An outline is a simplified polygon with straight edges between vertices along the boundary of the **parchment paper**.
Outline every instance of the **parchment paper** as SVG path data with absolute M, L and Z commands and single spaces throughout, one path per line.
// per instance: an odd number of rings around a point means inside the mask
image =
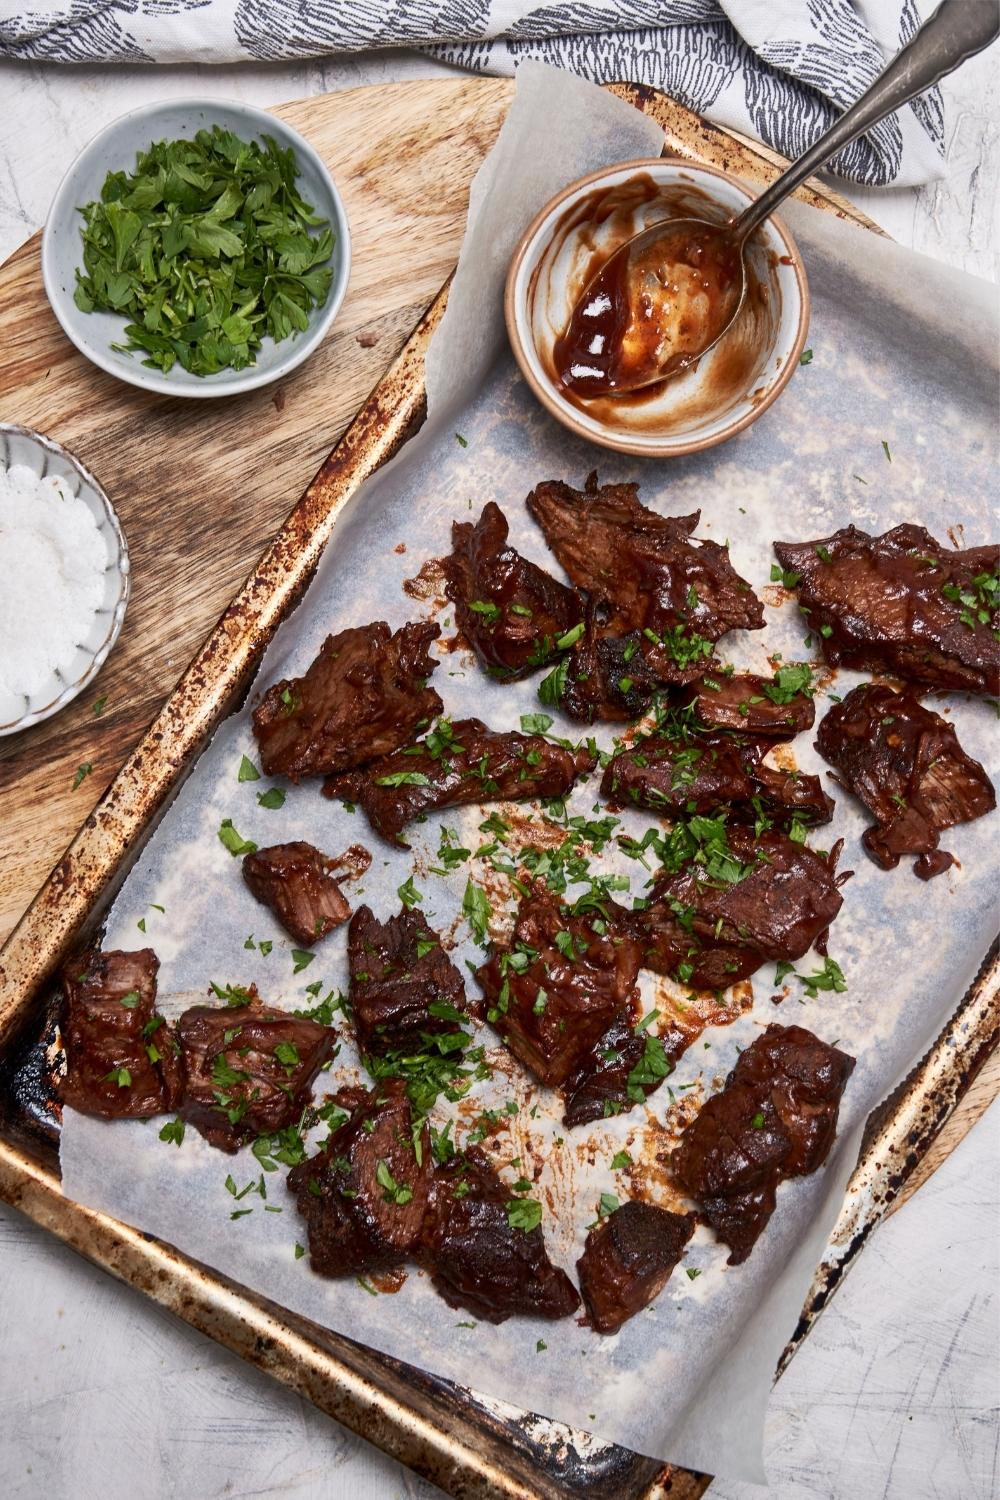
M 926 886 L 904 864 L 892 875 L 876 870 L 858 845 L 865 821 L 853 800 L 839 793 L 834 824 L 811 837 L 817 846 L 845 837 L 844 866 L 856 869 L 830 939 L 849 991 L 804 1001 L 801 984 L 776 1008 L 770 967 L 756 976 L 754 1008 L 730 1027 L 706 1031 L 646 1108 L 590 1128 L 565 1133 L 550 1095 L 510 1067 L 479 1088 L 479 1107 L 522 1106 L 496 1160 L 523 1159 L 508 1178 L 540 1161 L 546 1232 L 554 1257 L 572 1271 L 600 1192 L 631 1193 L 609 1160 L 624 1145 L 637 1159 L 674 1102 L 716 1088 L 741 1048 L 770 1020 L 805 1024 L 859 1058 L 844 1099 L 839 1143 L 822 1172 L 781 1188 L 777 1211 L 747 1265 L 725 1268 L 725 1250 L 700 1230 L 683 1265 L 655 1304 L 608 1340 L 576 1325 L 519 1319 L 470 1328 L 413 1272 L 397 1295 L 371 1295 L 353 1280 L 322 1281 L 292 1251 L 304 1231 L 278 1172 L 266 1175 L 267 1205 L 254 1193 L 239 1202 L 255 1212 L 233 1223 L 227 1173 L 242 1187 L 261 1173 L 249 1151 L 234 1160 L 213 1151 L 190 1130 L 180 1150 L 157 1140 L 159 1122 L 107 1125 L 67 1112 L 61 1143 L 66 1194 L 158 1235 L 300 1314 L 449 1379 L 658 1457 L 717 1474 L 760 1480 L 762 1420 L 777 1358 L 793 1326 L 840 1203 L 867 1114 L 924 1051 L 974 976 L 994 921 L 993 820 L 987 819 L 944 836 L 961 865 Z M 448 551 L 451 519 L 475 517 L 488 498 L 501 503 L 517 548 L 559 573 L 522 501 L 535 482 L 554 476 L 578 484 L 596 464 L 603 480 L 639 479 L 642 499 L 667 514 L 702 507 L 701 535 L 731 542 L 734 566 L 767 596 L 772 540 L 820 537 L 850 520 L 876 531 L 909 519 L 972 544 L 989 539 L 996 313 L 990 288 L 799 205 L 786 214 L 806 256 L 813 296 L 812 360 L 759 422 L 726 446 L 672 463 L 642 463 L 597 451 L 570 437 L 536 404 L 514 368 L 503 332 L 500 297 L 509 254 L 524 223 L 567 180 L 606 163 L 659 151 L 659 131 L 601 90 L 536 64 L 523 65 L 512 113 L 473 188 L 470 223 L 446 317 L 429 354 L 429 421 L 393 464 L 366 485 L 341 523 L 304 602 L 276 635 L 258 685 L 304 670 L 326 633 L 379 617 L 396 626 L 422 610 L 401 588 L 427 558 Z M 256 756 L 247 710 L 223 725 L 126 883 L 110 916 L 107 946 L 153 946 L 161 959 L 160 993 L 205 991 L 208 981 L 255 983 L 270 1003 L 307 1005 L 306 983 L 347 987 L 344 931 L 328 938 L 307 970 L 294 975 L 289 941 L 243 886 L 238 866 L 216 837 L 223 817 L 260 844 L 306 837 L 331 854 L 360 838 L 376 855 L 362 897 L 384 916 L 398 909 L 397 887 L 412 873 L 430 923 L 457 936 L 456 963 L 480 956 L 459 913 L 467 875 L 482 875 L 475 861 L 447 877 L 432 875 L 442 823 L 476 849 L 481 809 L 453 810 L 414 829 L 412 855 L 385 850 L 361 818 L 322 798 L 317 784 L 291 788 L 280 812 L 258 806 L 266 781 L 237 783 L 241 755 Z M 479 714 L 495 728 L 517 727 L 519 714 L 538 710 L 534 683 L 491 684 L 463 652 L 445 651 L 434 679 L 450 715 Z M 807 657 L 797 609 L 769 602 L 767 631 L 727 637 L 722 654 L 743 667 L 767 671 L 766 652 Z M 935 703 L 954 717 L 966 750 L 987 759 L 994 708 L 953 695 Z M 347 1032 L 328 1086 L 352 1075 L 357 1059 Z M 598 790 L 595 778 L 575 793 L 570 811 L 591 812 Z M 800 767 L 822 770 L 807 735 L 794 745 Z M 627 813 L 622 830 L 638 835 L 654 819 Z M 639 896 L 647 871 L 619 858 Z M 249 935 L 275 943 L 267 958 L 244 945 Z M 826 691 L 843 694 L 859 678 L 844 672 Z M 644 1005 L 657 1003 L 653 977 L 644 976 Z M 796 966 L 805 975 L 821 966 L 809 957 Z M 579 733 L 561 719 L 552 732 Z

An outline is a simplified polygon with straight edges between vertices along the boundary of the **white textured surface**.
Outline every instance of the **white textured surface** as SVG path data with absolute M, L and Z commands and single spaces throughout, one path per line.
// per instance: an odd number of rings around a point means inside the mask
M 379 1500 L 438 1493 L 273 1383 L 93 1269 L 12 1212 L 0 1209 L 0 1494 L 12 1500 L 209 1500 L 280 1496 L 292 1500 Z M 1000 1106 L 995 1106 L 919 1194 L 873 1237 L 852 1273 L 775 1390 L 768 1425 L 768 1464 L 775 1500 L 990 1500 L 1000 1489 L 997 1428 Z M 440 71 L 425 60 L 386 53 L 345 62 L 271 68 L 66 70 L 0 67 L 0 256 L 6 255 L 40 223 L 60 174 L 82 144 L 109 119 L 142 101 L 204 92 L 264 104 L 320 91 Z M 998 242 L 994 193 L 1000 155 L 999 86 L 994 48 L 944 85 L 950 104 L 948 174 L 926 190 L 851 195 L 899 240 L 981 276 L 995 277 Z M 764 1492 L 751 1486 L 715 1485 L 719 1500 L 754 1500 Z

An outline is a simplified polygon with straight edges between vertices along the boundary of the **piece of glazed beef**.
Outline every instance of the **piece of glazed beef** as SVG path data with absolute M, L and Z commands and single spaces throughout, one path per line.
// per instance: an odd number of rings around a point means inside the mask
M 463 977 L 442 948 L 439 938 L 418 910 L 401 908 L 400 913 L 383 922 L 365 904 L 353 915 L 348 932 L 348 955 L 350 974 L 350 1000 L 360 1049 L 367 1054 L 384 1055 L 391 1050 L 419 1045 L 421 1035 L 454 1031 L 468 1012 Z
M 714 542 L 691 540 L 700 512 L 684 517 L 665 517 L 640 504 L 637 484 L 599 485 L 596 473 L 590 474 L 581 492 L 558 480 L 538 484 L 527 498 L 527 507 L 541 527 L 548 543 L 572 581 L 594 598 L 606 600 L 611 608 L 606 629 L 614 636 L 645 629 L 666 640 L 679 626 L 689 635 L 713 643 L 730 630 L 763 628 L 763 607 L 748 583 L 733 570 L 727 549 Z
M 737 674 L 709 673 L 690 690 L 698 719 L 708 730 L 729 730 L 762 738 L 786 740 L 812 727 L 816 715 L 811 692 L 796 688 L 799 683 L 811 684 L 811 673 L 807 667 L 793 666 L 780 669 L 773 679 L 754 674 Z
M 708 1099 L 686 1130 L 672 1157 L 673 1175 L 683 1190 L 697 1202 L 699 1215 L 730 1248 L 729 1265 L 746 1260 L 775 1207 L 777 1186 L 786 1179 L 814 1172 L 824 1162 L 835 1139 L 840 1100 L 856 1060 L 802 1028 L 771 1025 L 741 1054 L 722 1091 Z
M 320 1153 L 293 1167 L 286 1180 L 307 1226 L 311 1268 L 327 1276 L 376 1272 L 397 1266 L 417 1248 L 428 1203 L 432 1160 L 427 1123 L 422 1122 L 417 1135 L 404 1080 L 392 1078 L 353 1098 L 350 1118 L 330 1133 Z
M 488 501 L 477 523 L 453 522 L 451 555 L 442 561 L 448 597 L 455 603 L 457 624 L 489 674 L 503 680 L 514 680 L 538 670 L 558 652 L 557 642 L 582 619 L 583 603 L 576 593 L 508 545 L 508 522 L 497 504 Z
M 625 1322 L 650 1304 L 660 1294 L 681 1258 L 696 1226 L 695 1215 L 680 1215 L 639 1200 L 630 1200 L 608 1215 L 588 1233 L 583 1253 L 576 1263 L 583 1298 L 594 1330 L 603 1334 L 615 1334 Z
M 604 609 L 591 601 L 587 607 L 585 628 L 582 636 L 539 685 L 540 701 L 584 723 L 633 721 L 644 714 L 666 680 L 651 662 L 649 649 L 638 631 L 622 636 L 608 634 L 599 622 Z
M 311 1098 L 311 1086 L 323 1063 L 334 1054 L 337 1036 L 333 1029 L 264 1005 L 251 988 L 249 1003 L 233 1006 L 194 1006 L 182 1013 L 176 1028 L 184 1059 L 187 1080 L 181 1114 L 210 1144 L 231 1154 L 260 1134 L 272 1133 L 295 1123 Z
M 849 873 L 835 874 L 840 842 L 825 856 L 773 829 L 757 834 L 752 828 L 736 825 L 727 830 L 727 856 L 740 865 L 739 879 L 712 879 L 703 865 L 687 862 L 676 873 L 662 872 L 653 884 L 649 907 L 631 914 L 630 920 L 643 945 L 642 966 L 678 978 L 697 989 L 722 989 L 748 976 L 767 961 L 795 961 L 814 946 L 823 952 L 827 930 L 842 906 L 839 886 Z
M 360 770 L 329 778 L 322 787 L 325 795 L 359 804 L 375 832 L 398 847 L 409 848 L 401 833 L 410 822 L 429 811 L 454 806 L 504 800 L 516 801 L 563 796 L 578 777 L 596 766 L 596 758 L 588 749 L 568 750 L 537 735 L 492 731 L 478 719 L 451 720 L 441 719 L 430 733 L 409 747 L 379 759 Z
M 962 750 L 953 725 L 922 705 L 910 689 L 900 693 L 885 685 L 869 683 L 857 686 L 827 713 L 819 728 L 816 748 L 835 769 L 842 784 L 857 796 L 877 822 L 862 835 L 863 844 L 874 861 L 884 869 L 896 868 L 902 855 L 917 855 L 913 872 L 926 881 L 950 867 L 954 857 L 939 848 L 940 832 L 952 826 L 979 818 L 996 808 L 995 792 L 986 770 Z
M 635 1024 L 636 1016 L 633 1012 L 619 1015 L 578 1063 L 561 1088 L 565 1103 L 563 1122 L 568 1128 L 629 1111 L 656 1091 L 673 1070 L 672 1053 L 665 1048 L 661 1040 Z
M 370 865 L 371 855 L 358 844 L 338 858 L 330 858 L 306 841 L 296 841 L 263 848 L 246 855 L 242 862 L 243 879 L 256 899 L 269 907 L 290 936 L 306 946 L 316 943 L 348 919 L 352 909 L 341 889 L 338 878 L 354 878 Z
M 682 726 L 661 728 L 615 752 L 603 770 L 601 793 L 611 808 L 643 807 L 667 816 L 679 813 L 706 813 L 718 808 L 751 801 L 755 786 L 744 765 L 743 748 L 732 735 L 712 735 Z
M 679 814 L 702 814 L 721 809 L 731 809 L 735 819 L 756 824 L 762 815 L 780 824 L 797 817 L 800 823 L 821 824 L 831 820 L 834 804 L 815 775 L 768 765 L 763 759 L 770 745 L 766 742 L 724 734 L 701 734 L 682 739 L 661 730 L 639 738 L 632 745 L 615 752 L 605 768 L 600 789 L 610 808 L 643 807 L 668 817 Z
M 1000 694 L 1000 553 L 994 545 L 957 551 L 944 547 L 922 527 L 905 523 L 877 537 L 849 526 L 820 541 L 773 544 L 784 569 L 796 573 L 798 601 L 830 665 L 894 674 L 917 683 L 995 696 Z
M 578 913 L 561 905 L 543 883 L 537 881 L 520 905 L 509 947 L 493 945 L 490 958 L 477 971 L 476 977 L 487 999 L 487 1017 L 514 1054 L 541 1082 L 552 1087 L 563 1084 L 616 1017 L 631 1003 L 642 949 L 628 925 L 628 913 L 611 901 L 602 902 L 602 911 Z
M 443 708 L 438 694 L 427 683 L 437 663 L 429 654 L 430 643 L 441 633 L 433 623 L 408 623 L 393 633 L 383 620 L 328 636 L 304 676 L 280 681 L 269 688 L 253 714 L 253 731 L 259 744 L 263 769 L 267 775 L 287 774 L 294 782 L 304 776 L 329 775 L 359 766 L 404 744 Z
M 183 1087 L 183 1068 L 172 1030 L 155 1011 L 157 958 L 150 948 L 134 951 L 92 951 L 66 963 L 62 976 L 65 1004 L 62 1032 L 67 1067 L 59 1089 L 62 1102 L 80 1112 L 106 1119 L 143 1118 L 176 1109 Z
M 527 1229 L 518 1226 L 518 1216 L 525 1213 L 527 1202 L 511 1194 L 484 1153 L 474 1146 L 434 1170 L 430 1201 L 422 1238 L 421 1261 L 430 1271 L 435 1289 L 451 1307 L 465 1309 L 478 1318 L 497 1324 L 516 1314 L 557 1320 L 570 1315 L 580 1306 L 579 1294 L 565 1273 L 550 1262 L 541 1226 Z

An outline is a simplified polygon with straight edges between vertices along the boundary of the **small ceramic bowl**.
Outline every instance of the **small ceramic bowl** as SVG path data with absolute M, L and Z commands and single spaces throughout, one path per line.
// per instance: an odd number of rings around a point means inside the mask
M 106 551 L 103 598 L 87 632 L 69 656 L 34 693 L 12 697 L 0 688 L 0 737 L 13 734 L 54 715 L 74 699 L 98 674 L 120 633 L 130 593 L 130 565 L 127 545 L 117 514 L 101 485 L 75 457 L 54 440 L 20 426 L 0 422 L 0 468 L 26 467 L 39 478 L 58 477 L 72 494 L 82 499 L 96 520 Z M 4 518 L 0 509 L 0 527 Z
M 190 99 L 161 102 L 132 111 L 110 124 L 85 147 L 64 176 L 51 205 L 42 240 L 42 270 L 46 292 L 59 323 L 74 345 L 97 366 L 129 384 L 162 394 L 206 399 L 228 396 L 270 385 L 303 363 L 317 347 L 337 315 L 347 289 L 351 260 L 350 235 L 345 209 L 331 175 L 319 155 L 300 134 L 273 115 L 238 102 Z M 111 346 L 121 342 L 126 318 L 109 312 L 82 312 L 74 301 L 77 266 L 82 267 L 81 206 L 98 199 L 108 172 L 134 169 L 138 153 L 158 141 L 192 137 L 201 129 L 220 125 L 246 140 L 271 135 L 282 148 L 293 148 L 300 171 L 296 189 L 333 230 L 332 280 L 326 302 L 311 312 L 308 328 L 277 343 L 266 337 L 253 365 L 239 371 L 228 369 L 209 376 L 194 376 L 177 364 L 167 373 L 143 365 L 143 352 L 117 353 Z
M 583 399 L 566 391 L 555 370 L 554 347 L 582 290 L 603 260 L 634 234 L 655 223 L 675 217 L 695 217 L 723 223 L 752 200 L 752 191 L 720 171 L 676 160 L 652 159 L 629 162 L 585 176 L 552 199 L 528 226 L 515 251 L 506 282 L 505 315 L 512 348 L 522 372 L 538 399 L 566 428 L 602 447 L 649 457 L 666 457 L 691 453 L 725 441 L 755 421 L 779 395 L 798 364 L 808 330 L 809 294 L 801 257 L 786 227 L 773 216 L 746 243 L 750 292 L 736 322 L 718 345 L 688 370 L 632 396 Z

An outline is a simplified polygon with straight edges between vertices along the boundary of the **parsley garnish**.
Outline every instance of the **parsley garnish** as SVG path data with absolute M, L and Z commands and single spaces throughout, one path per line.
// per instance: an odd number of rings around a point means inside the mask
M 806 976 L 796 974 L 796 978 L 806 986 L 805 994 L 809 998 L 816 998 L 819 991 L 845 992 L 848 987 L 842 970 L 835 960 L 827 957 L 822 970 L 817 973 Z
M 231 819 L 223 819 L 218 832 L 218 837 L 230 854 L 236 856 L 256 852 L 259 846 L 253 841 L 242 837 L 235 828 Z
M 277 787 L 272 787 L 265 792 L 257 794 L 258 804 L 265 809 L 274 810 L 280 809 L 284 804 L 286 797 L 285 791 Z
M 380 786 L 397 787 L 405 785 L 425 786 L 430 785 L 430 780 L 425 774 L 415 771 L 399 771 L 375 779 L 375 784 Z
M 783 665 L 775 675 L 773 682 L 763 684 L 762 691 L 771 701 L 778 705 L 788 704 L 798 695 L 812 696 L 813 691 L 811 667 L 806 663 Z
M 75 790 L 81 785 L 83 781 L 93 770 L 92 764 L 88 762 L 84 762 L 78 766 L 73 780 L 72 789 Z
M 408 910 L 412 909 L 423 900 L 423 895 L 415 887 L 412 875 L 397 889 L 398 896 L 403 906 Z
M 492 914 L 492 908 L 484 891 L 469 880 L 466 886 L 462 904 L 462 912 L 468 923 L 475 941 L 482 946 L 487 942 L 488 936 L 489 921 Z
M 261 143 L 244 141 L 216 125 L 190 139 L 155 142 L 138 155 L 134 173 L 113 172 L 104 181 L 100 198 L 83 207 L 83 270 L 77 269 L 76 304 L 83 312 L 109 311 L 126 317 L 124 351 L 142 350 L 144 364 L 168 372 L 176 363 L 197 376 L 252 365 L 266 335 L 278 342 L 308 328 L 311 309 L 325 303 L 332 278 L 333 233 L 296 191 L 298 168 L 294 153 L 266 135 Z
M 509 1199 L 506 1204 L 506 1211 L 508 1223 L 511 1228 L 520 1229 L 528 1233 L 540 1225 L 542 1217 L 542 1207 L 538 1201 L 530 1198 Z
M 239 782 L 255 781 L 260 779 L 260 773 L 252 761 L 244 754 L 242 757 L 238 770 L 237 778 Z

